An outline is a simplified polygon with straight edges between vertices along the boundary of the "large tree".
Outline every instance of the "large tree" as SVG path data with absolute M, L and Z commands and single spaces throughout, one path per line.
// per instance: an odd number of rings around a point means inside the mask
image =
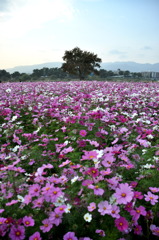
M 97 74 L 100 72 L 96 69 L 99 68 L 100 68 L 100 63 L 103 61 L 95 54 L 90 52 L 84 51 L 77 47 L 75 47 L 75 48 L 69 51 L 65 51 L 65 53 L 63 57 L 63 61 L 64 59 L 65 63 L 63 63 L 62 67 L 61 67 L 64 72 L 78 76 L 81 79 L 79 80 L 85 79 L 86 76 L 91 73 Z

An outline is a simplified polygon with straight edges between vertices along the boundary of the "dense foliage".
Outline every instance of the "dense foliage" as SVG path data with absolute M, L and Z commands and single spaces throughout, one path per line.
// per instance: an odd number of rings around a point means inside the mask
M 0 83 L 0 182 L 0 238 L 6 240 L 29 240 L 51 239 L 62 240 L 100 240 L 126 240 L 141 239 L 146 240 L 158 239 L 159 235 L 159 183 L 158 179 L 159 171 L 159 83 L 123 83 L 91 81 L 91 82 L 82 81 L 78 82 L 52 82 Z
M 92 73 L 97 75 L 99 72 L 98 73 L 98 68 L 100 68 L 100 64 L 102 61 L 96 54 L 86 51 L 82 51 L 80 48 L 76 47 L 75 48 L 69 51 L 65 51 L 65 53 L 63 57 L 64 62 L 65 61 L 62 65 L 62 68 L 64 72 L 78 76 L 80 80 L 84 80 L 87 75 Z

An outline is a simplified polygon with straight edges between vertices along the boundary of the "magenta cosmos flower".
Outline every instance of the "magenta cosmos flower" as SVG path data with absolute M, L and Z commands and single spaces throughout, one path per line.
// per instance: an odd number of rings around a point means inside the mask
M 42 240 L 41 236 L 40 238 L 40 233 L 39 232 L 35 232 L 34 234 L 29 237 L 29 240 Z
M 63 240 L 78 240 L 77 237 L 76 237 L 74 232 L 70 232 L 66 233 L 63 237 Z
M 133 190 L 132 192 L 132 187 L 127 184 L 129 183 L 123 183 L 119 184 L 119 187 L 117 188 L 115 193 L 114 196 L 115 197 L 118 204 L 126 204 L 131 201 L 134 195 Z
M 134 233 L 137 235 L 141 235 L 142 233 L 142 227 L 140 225 L 136 225 L 134 229 Z
M 92 167 L 88 169 L 88 170 L 84 173 L 93 177 L 97 177 L 99 174 L 99 170 L 96 168 Z
M 23 240 L 25 237 L 25 228 L 22 226 L 16 226 L 18 227 L 12 226 L 10 231 L 9 236 L 11 240 Z
M 85 130 L 80 130 L 79 134 L 83 137 L 85 137 L 87 135 L 87 131 Z
M 23 223 L 25 227 L 34 226 L 35 222 L 34 224 L 34 219 L 31 217 L 25 216 L 23 219 Z
M 115 225 L 119 231 L 123 232 L 127 230 L 128 228 L 128 221 L 123 217 L 119 217 L 121 218 L 115 219 Z

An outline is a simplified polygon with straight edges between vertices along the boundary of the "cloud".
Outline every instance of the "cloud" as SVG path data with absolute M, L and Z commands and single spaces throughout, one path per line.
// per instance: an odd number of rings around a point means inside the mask
M 10 36 L 20 36 L 25 33 L 33 29 L 39 28 L 41 27 L 46 23 L 50 21 L 56 20 L 61 21 L 71 20 L 73 18 L 74 12 L 73 4 L 73 0 L 19 0 L 5 0 L 5 2 L 2 6 L 2 9 L 6 11 L 1 12 L 1 17 L 3 17 L 3 21 L 0 22 L 0 31 L 5 35 L 9 37 Z M 9 3 L 9 8 L 8 6 Z
M 111 50 L 110 49 L 109 54 L 114 55 L 125 55 L 126 53 L 127 52 L 118 51 L 120 50 L 112 49 L 114 50 Z
M 114 57 L 112 58 L 118 60 L 122 60 L 125 59 L 123 60 L 127 59 L 128 55 L 127 57 L 127 52 L 118 50 L 117 49 L 113 49 L 109 51 L 109 54 L 110 58 Z
M 151 50 L 153 49 L 149 46 L 145 46 L 141 49 L 144 50 Z

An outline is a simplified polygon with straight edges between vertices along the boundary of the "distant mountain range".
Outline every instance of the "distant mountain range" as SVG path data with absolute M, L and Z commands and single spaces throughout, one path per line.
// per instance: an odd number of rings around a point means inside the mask
M 143 63 L 129 62 L 103 62 L 105 63 L 101 63 L 101 69 L 110 70 L 115 71 L 119 69 L 125 71 L 127 70 L 131 72 L 142 72 L 146 71 L 159 72 L 159 63 L 152 64 L 148 63 L 142 64 Z M 50 62 L 46 63 L 33 65 L 21 66 L 17 66 L 13 68 L 6 69 L 6 71 L 7 71 L 11 73 L 17 71 L 21 73 L 32 73 L 34 69 L 40 69 L 45 67 L 52 68 L 60 68 L 62 64 L 62 62 Z

